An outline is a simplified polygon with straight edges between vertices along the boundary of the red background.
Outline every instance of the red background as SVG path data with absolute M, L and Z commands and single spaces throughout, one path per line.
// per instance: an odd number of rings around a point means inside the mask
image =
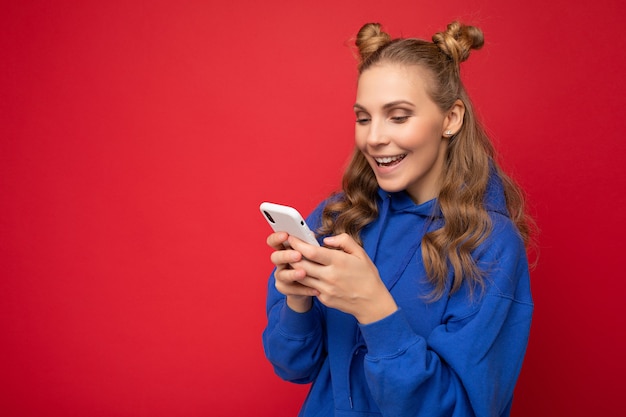
M 525 188 L 540 229 L 540 261 L 532 276 L 536 310 L 527 358 L 516 393 L 513 416 L 566 416 L 617 415 L 622 409 L 626 318 L 624 258 L 626 165 L 624 88 L 626 38 L 622 28 L 625 9 L 620 0 L 504 2 L 500 0 L 400 1 L 321 1 L 305 5 L 290 0 L 234 2 L 173 1 L 4 1 L 0 18 L 0 355 L 1 361 L 0 414 L 8 416 L 74 415 L 116 416 L 294 416 L 307 389 L 278 380 L 263 356 L 260 335 L 264 325 L 264 292 L 271 267 L 264 241 L 269 230 L 256 208 L 264 200 L 293 204 L 305 213 L 336 187 L 352 146 L 355 64 L 348 41 L 365 21 L 382 21 L 393 35 L 428 37 L 456 18 L 483 28 L 487 44 L 465 64 L 464 75 L 469 91 L 502 156 L 504 166 Z

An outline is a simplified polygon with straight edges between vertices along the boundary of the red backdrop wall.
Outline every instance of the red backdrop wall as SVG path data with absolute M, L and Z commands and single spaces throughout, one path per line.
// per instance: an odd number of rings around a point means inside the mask
M 278 380 L 263 357 L 260 335 L 264 325 L 264 293 L 271 267 L 264 241 L 269 229 L 256 209 L 263 199 L 292 204 L 305 213 L 336 187 L 352 146 L 355 64 L 348 41 L 365 21 L 380 21 L 395 35 L 429 37 L 455 18 L 481 26 L 487 39 L 484 49 L 474 53 L 463 69 L 466 83 L 510 173 L 526 188 L 539 227 L 541 256 L 532 277 L 536 311 L 527 358 L 516 393 L 513 416 L 558 416 L 616 415 L 622 408 L 626 319 L 624 267 L 625 144 L 624 83 L 626 41 L 621 27 L 625 9 L 619 0 L 503 2 L 499 0 L 469 1 L 320 1 L 306 5 L 286 0 L 235 2 L 171 1 L 36 1 L 4 2 L 0 23 L 0 360 L 1 365 L 0 414 L 8 416 L 75 415 L 108 416 L 294 416 L 307 389 Z

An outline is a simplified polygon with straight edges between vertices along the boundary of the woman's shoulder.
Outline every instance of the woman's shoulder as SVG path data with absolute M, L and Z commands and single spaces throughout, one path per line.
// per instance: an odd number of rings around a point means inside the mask
M 490 234 L 476 251 L 474 257 L 480 269 L 485 272 L 485 281 L 487 293 L 530 302 L 529 283 L 529 268 L 525 245 L 520 233 L 514 223 L 508 216 L 498 213 L 490 213 L 492 220 L 492 229 Z M 527 289 L 521 291 L 522 287 Z
M 486 244 L 493 245 L 501 245 L 502 243 L 515 244 L 515 248 L 524 248 L 524 243 L 521 235 L 517 227 L 511 218 L 505 214 L 497 212 L 488 212 L 491 222 L 491 232 L 485 241 Z

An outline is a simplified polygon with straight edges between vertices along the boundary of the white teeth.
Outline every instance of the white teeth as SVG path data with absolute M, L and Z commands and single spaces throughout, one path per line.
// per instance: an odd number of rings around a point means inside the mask
M 382 164 L 388 164 L 390 163 L 404 158 L 404 155 L 396 155 L 398 156 L 386 157 L 380 157 L 374 158 L 377 163 Z

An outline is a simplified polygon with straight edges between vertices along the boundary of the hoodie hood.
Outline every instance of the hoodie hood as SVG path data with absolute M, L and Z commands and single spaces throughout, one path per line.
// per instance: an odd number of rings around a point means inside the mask
M 494 168 L 492 167 L 484 198 L 484 203 L 487 211 L 498 213 L 510 218 L 506 203 L 506 199 L 504 191 L 504 187 L 501 179 Z

